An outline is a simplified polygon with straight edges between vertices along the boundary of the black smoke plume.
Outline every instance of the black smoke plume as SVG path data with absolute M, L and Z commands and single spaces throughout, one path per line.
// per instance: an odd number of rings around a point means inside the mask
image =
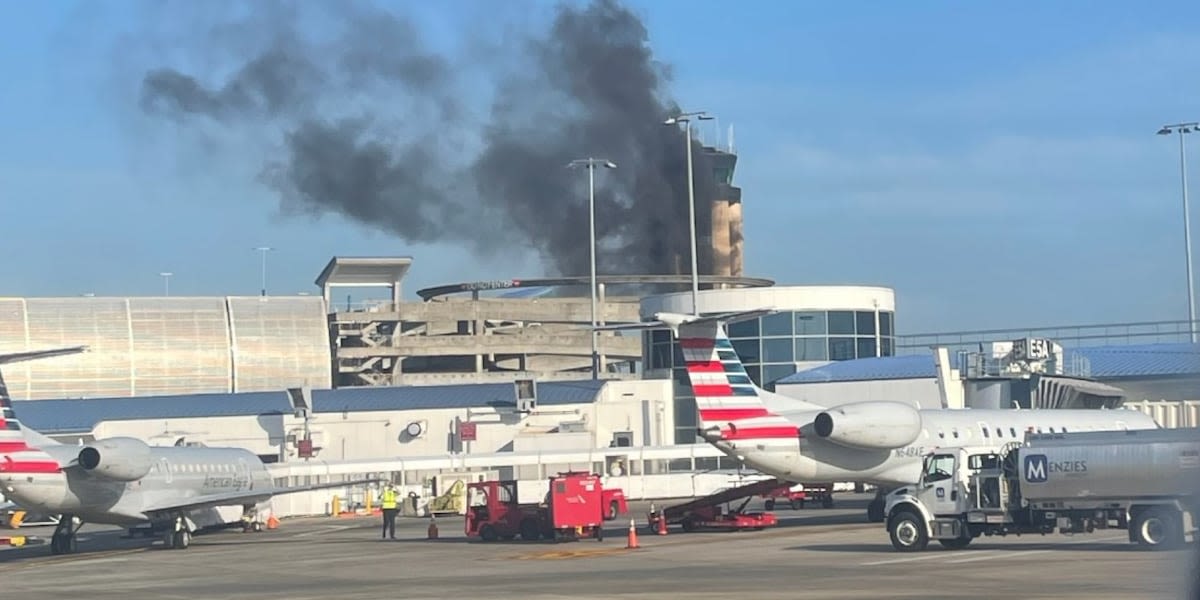
M 430 49 L 418 28 L 404 17 L 359 4 L 342 4 L 326 21 L 341 33 L 324 42 L 302 32 L 296 10 L 254 1 L 246 5 L 247 18 L 222 18 L 205 42 L 185 49 L 200 56 L 248 55 L 222 77 L 210 79 L 163 66 L 148 71 L 142 80 L 140 105 L 147 114 L 186 125 L 253 135 L 274 141 L 278 151 L 265 158 L 259 180 L 277 193 L 285 212 L 338 213 L 411 242 L 460 242 L 483 256 L 503 250 L 535 251 L 553 274 L 586 274 L 588 267 L 587 171 L 564 168 L 572 159 L 594 157 L 615 161 L 617 170 L 596 170 L 596 212 L 601 273 L 685 273 L 690 271 L 685 149 L 682 130 L 661 123 L 679 110 L 666 89 L 670 72 L 655 60 L 641 19 L 613 0 L 598 0 L 584 7 L 561 5 L 547 30 L 510 33 L 483 58 L 464 59 Z M 710 166 L 698 143 L 693 143 L 699 237 L 704 240 L 714 185 Z M 491 104 L 473 114 L 470 99 L 489 98 Z M 473 81 L 469 75 L 481 69 L 484 77 Z M 701 249 L 702 273 L 709 261 Z

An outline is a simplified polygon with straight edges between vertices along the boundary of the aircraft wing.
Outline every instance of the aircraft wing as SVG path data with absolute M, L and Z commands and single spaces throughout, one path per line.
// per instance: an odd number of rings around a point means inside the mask
M 317 490 L 357 485 L 363 485 L 380 481 L 379 479 L 364 479 L 353 481 L 333 482 L 290 487 L 275 487 L 259 490 L 249 490 L 206 495 L 193 497 L 180 502 L 166 502 L 146 508 L 143 512 L 149 515 L 157 513 L 194 510 L 222 506 L 257 503 L 278 495 Z
M 7 364 L 57 356 L 80 353 L 88 351 L 88 346 L 76 346 L 72 347 L 14 353 L 0 354 L 0 364 Z

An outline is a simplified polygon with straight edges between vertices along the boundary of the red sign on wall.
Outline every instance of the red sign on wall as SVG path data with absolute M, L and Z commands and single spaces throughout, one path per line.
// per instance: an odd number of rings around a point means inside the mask
M 472 422 L 460 422 L 459 425 L 460 441 L 476 441 L 477 437 L 477 424 Z

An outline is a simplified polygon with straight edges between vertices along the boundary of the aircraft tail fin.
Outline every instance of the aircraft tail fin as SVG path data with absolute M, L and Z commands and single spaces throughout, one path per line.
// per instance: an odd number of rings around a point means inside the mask
M 799 434 L 798 426 L 768 406 L 764 400 L 768 393 L 754 384 L 724 331 L 724 323 L 756 317 L 772 311 L 747 311 L 709 317 L 679 319 L 682 315 L 655 315 L 661 320 L 678 322 L 674 328 L 680 344 L 698 410 L 700 435 L 711 441 L 721 440 L 736 441 L 796 440 Z
M 55 441 L 35 431 L 22 427 L 14 411 L 11 398 L 2 374 L 0 372 L 0 453 L 28 451 L 30 445 L 37 447 L 58 444 Z M 71 347 L 18 353 L 0 354 L 0 364 L 8 364 L 83 352 L 87 350 L 86 346 Z
M 756 318 L 774 313 L 774 309 L 766 308 L 701 316 L 665 312 L 655 313 L 653 321 L 596 327 L 597 330 L 633 330 L 670 329 L 679 341 L 697 406 L 700 435 L 710 441 L 726 440 L 755 441 L 779 440 L 794 441 L 799 435 L 798 426 L 782 413 L 817 413 L 825 408 L 795 399 L 787 398 L 759 388 L 751 379 L 724 329 L 726 324 Z

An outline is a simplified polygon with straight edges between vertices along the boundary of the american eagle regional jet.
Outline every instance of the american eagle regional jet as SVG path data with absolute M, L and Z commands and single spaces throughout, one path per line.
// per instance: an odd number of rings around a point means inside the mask
M 1160 427 L 1150 416 L 1132 409 L 919 409 L 908 403 L 888 401 L 852 401 L 830 408 L 823 407 L 763 390 L 752 383 L 724 330 L 725 323 L 754 318 L 776 312 L 768 309 L 699 317 L 673 313 L 657 313 L 651 322 L 597 327 L 604 330 L 669 328 L 678 337 L 698 408 L 698 434 L 709 443 L 757 471 L 794 483 L 853 482 L 879 486 L 879 494 L 868 508 L 868 519 L 876 522 L 884 520 L 882 496 L 890 489 L 918 482 L 923 466 L 923 454 L 935 448 L 995 445 L 997 449 L 1008 444 L 1023 441 L 1026 431 L 1052 432 L 1147 429 Z
M 61 515 L 51 541 L 52 554 L 67 554 L 77 552 L 77 533 L 84 523 L 108 524 L 126 527 L 148 526 L 153 533 L 160 533 L 167 549 L 186 549 L 197 524 L 189 517 L 189 512 L 216 507 L 241 505 L 248 514 L 259 504 L 276 495 L 369 483 L 374 479 L 291 487 L 276 487 L 264 463 L 254 454 L 242 448 L 199 447 L 153 447 L 138 439 L 129 437 L 104 438 L 81 446 L 63 445 L 19 424 L 6 387 L 0 375 L 0 489 L 5 497 L 27 510 Z M 0 364 L 78 353 L 87 348 L 78 347 L 0 355 Z

